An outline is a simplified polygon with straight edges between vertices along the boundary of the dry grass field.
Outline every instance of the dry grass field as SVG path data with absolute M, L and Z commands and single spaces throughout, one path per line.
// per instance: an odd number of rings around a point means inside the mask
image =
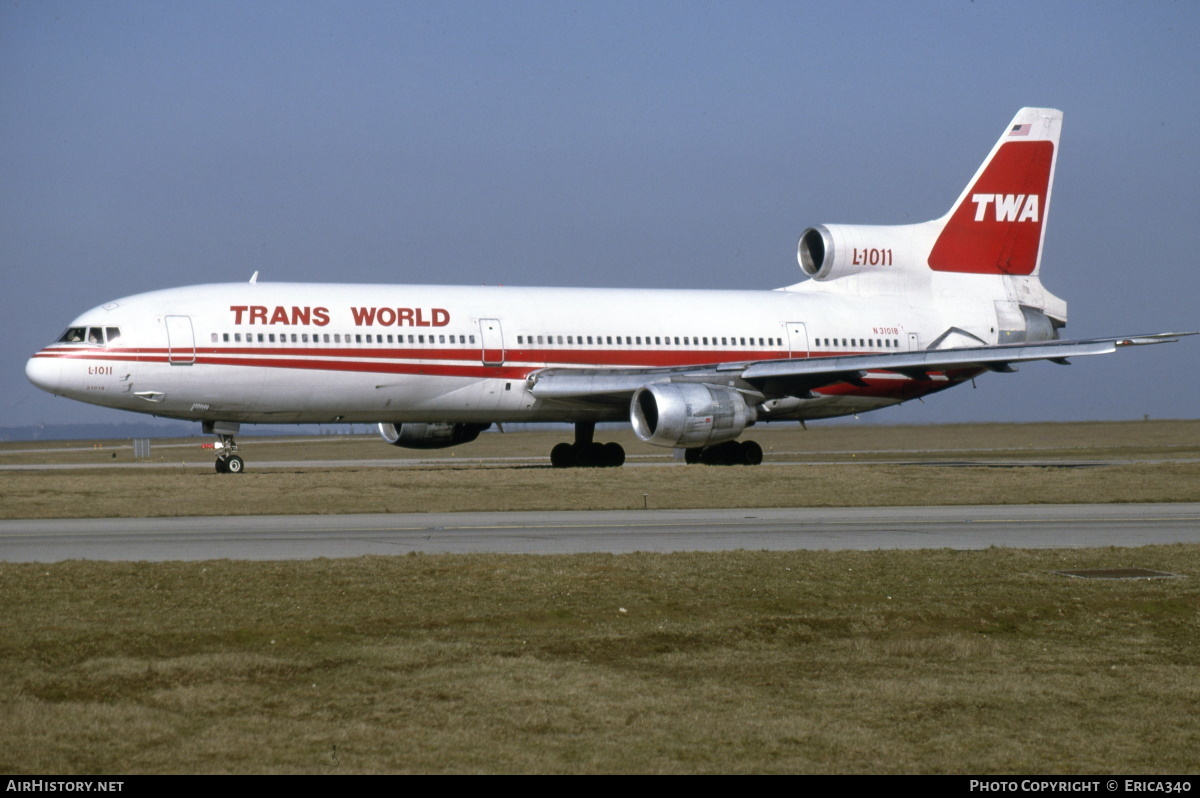
M 672 460 L 670 451 L 639 444 L 627 430 L 598 435 L 626 445 L 630 465 L 620 469 L 552 469 L 546 460 L 552 444 L 569 436 L 568 431 L 485 434 L 478 442 L 454 449 L 426 452 L 396 449 L 373 437 L 287 441 L 248 438 L 241 448 L 249 467 L 241 476 L 220 475 L 208 469 L 213 455 L 196 440 L 155 444 L 154 458 L 179 467 L 9 471 L 0 476 L 0 517 L 148 517 L 178 515 L 525 510 L 955 504 L 1200 501 L 1200 421 L 914 427 L 828 426 L 802 431 L 797 426 L 752 430 L 766 451 L 766 463 L 758 467 L 685 466 Z M 7 444 L 0 448 L 0 464 L 45 464 L 134 465 L 127 441 L 104 446 Z M 365 461 L 347 467 L 329 461 Z
M 1200 765 L 1200 547 L 1180 545 L 1118 549 L 850 552 L 750 552 L 556 556 L 428 555 L 268 563 L 264 562 L 0 564 L 0 771 L 16 774 L 243 773 L 624 773 L 1195 773 Z M 76 463 L 118 467 L 0 471 L 0 511 L 5 517 L 160 516 L 191 514 L 694 507 L 1200 500 L 1200 421 L 1011 426 L 885 427 L 852 426 L 754 431 L 769 456 L 760 468 L 682 466 L 660 451 L 627 444 L 632 465 L 619 469 L 557 471 L 545 465 L 546 451 L 567 433 L 490 434 L 468 447 L 429 453 L 390 449 L 376 439 L 245 440 L 248 473 L 234 477 L 191 466 L 135 468 L 127 448 L 15 444 L 0 446 L 0 464 Z M 1173 579 L 1100 581 L 1065 578 L 1058 569 L 1139 567 L 1179 574 Z M 153 451 L 168 462 L 210 464 L 197 439 Z
M 549 556 L 444 555 L 275 563 L 65 563 L 0 566 L 0 770 L 11 774 L 485 772 L 574 773 L 658 772 L 951 773 L 1195 773 L 1200 766 L 1200 546 L 1166 546 L 1131 550 L 718 553 Z M 1138 566 L 1185 574 L 1184 578 L 1126 581 L 1069 580 L 1055 569 Z

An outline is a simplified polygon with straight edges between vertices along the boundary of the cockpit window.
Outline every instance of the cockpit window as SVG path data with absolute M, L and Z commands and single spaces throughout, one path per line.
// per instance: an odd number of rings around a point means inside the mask
M 86 339 L 86 328 L 82 327 L 73 327 L 67 329 L 57 342 L 64 343 L 83 343 Z
M 114 327 L 103 328 L 98 327 L 72 327 L 67 329 L 59 339 L 57 343 L 86 343 L 99 346 L 105 345 L 106 337 L 109 344 L 116 342 L 121 336 L 120 328 Z

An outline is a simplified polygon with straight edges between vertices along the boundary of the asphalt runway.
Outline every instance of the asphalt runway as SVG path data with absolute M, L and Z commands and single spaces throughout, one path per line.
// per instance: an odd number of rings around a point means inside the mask
M 0 520 L 0 562 L 53 562 L 74 559 L 121 561 L 280 560 L 430 553 L 607 553 L 746 550 L 860 550 L 946 548 L 969 550 L 996 546 L 1016 548 L 1066 548 L 1200 542 L 1200 504 L 1109 504 L 1081 505 L 686 510 L 202 517 L 134 519 Z

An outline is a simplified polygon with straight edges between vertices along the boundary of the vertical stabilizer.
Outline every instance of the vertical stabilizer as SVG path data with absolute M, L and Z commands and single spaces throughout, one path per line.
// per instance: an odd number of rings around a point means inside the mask
M 1063 116 L 1061 111 L 1041 108 L 1022 108 L 1016 115 L 953 207 L 928 256 L 928 266 L 935 271 L 981 274 L 1037 275 Z

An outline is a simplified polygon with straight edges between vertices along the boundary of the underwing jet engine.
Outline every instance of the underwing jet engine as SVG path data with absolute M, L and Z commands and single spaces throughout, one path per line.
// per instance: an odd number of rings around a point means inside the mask
M 743 393 L 731 388 L 700 383 L 650 384 L 637 389 L 632 396 L 630 410 L 633 429 L 639 439 L 650 444 L 685 449 L 685 458 L 689 463 L 700 462 L 715 464 L 743 464 L 756 465 L 762 462 L 762 448 L 754 441 L 736 442 L 736 438 L 757 419 L 756 409 L 746 403 Z

